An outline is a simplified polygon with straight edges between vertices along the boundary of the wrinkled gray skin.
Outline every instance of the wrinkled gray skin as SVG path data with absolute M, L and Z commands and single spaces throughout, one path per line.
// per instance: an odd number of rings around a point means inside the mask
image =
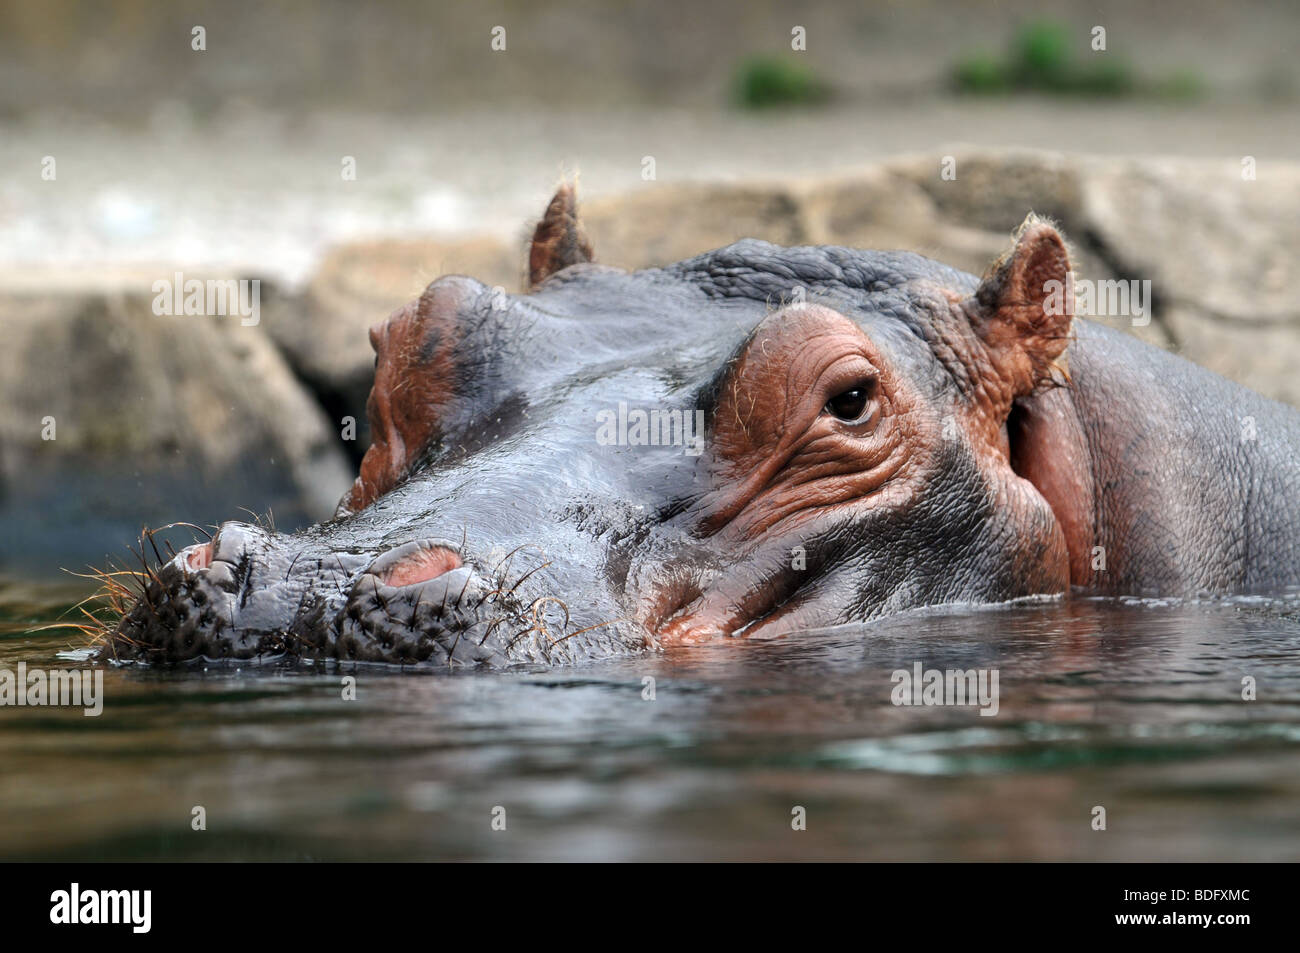
M 949 308 L 940 290 L 972 294 L 978 279 L 916 255 L 831 248 L 782 248 L 750 240 L 659 270 L 628 273 L 592 265 L 568 267 L 531 294 L 495 302 L 488 288 L 467 278 L 439 279 L 456 289 L 465 336 L 457 402 L 440 439 L 409 479 L 363 511 L 284 536 L 235 521 L 219 527 L 210 568 L 192 572 L 174 558 L 120 625 L 105 652 L 153 661 L 290 656 L 442 665 L 566 662 L 645 650 L 654 641 L 641 609 L 656 594 L 679 607 L 721 579 L 764 594 L 753 606 L 754 632 L 863 620 L 920 605 L 1000 601 L 1043 591 L 1034 571 L 1033 529 L 1010 524 L 977 468 L 968 441 L 948 441 L 933 455 L 916 498 L 904 511 L 883 507 L 829 513 L 802 533 L 808 568 L 792 573 L 788 538 L 739 549 L 716 546 L 698 521 L 699 504 L 710 489 L 704 459 L 674 447 L 601 446 L 596 440 L 597 412 L 618 407 L 711 409 L 727 363 L 796 286 L 855 321 L 941 417 L 969 399 L 959 373 L 938 356 L 926 330 L 936 309 Z M 1096 542 L 1110 548 L 1115 572 L 1091 588 L 1115 592 L 1264 591 L 1295 584 L 1299 530 L 1296 466 L 1300 430 L 1295 413 L 1121 334 L 1078 320 L 1070 350 L 1071 388 L 1050 394 L 1077 415 L 1095 481 Z M 385 553 L 412 542 L 436 542 L 459 553 L 466 566 L 414 587 L 384 587 L 369 570 Z M 1241 418 L 1254 416 L 1257 441 L 1240 440 Z

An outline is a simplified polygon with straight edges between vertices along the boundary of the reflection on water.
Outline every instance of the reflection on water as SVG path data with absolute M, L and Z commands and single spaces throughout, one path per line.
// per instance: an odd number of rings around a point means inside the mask
M 449 675 L 357 670 L 356 701 L 342 700 L 342 671 L 266 667 L 169 672 L 109 668 L 102 717 L 85 718 L 79 709 L 0 707 L 0 858 L 133 859 L 999 859 L 1300 859 L 1300 614 L 1293 605 L 1248 600 L 1196 604 L 1075 601 L 1008 608 L 943 610 L 760 643 L 732 643 L 559 670 Z M 77 592 L 0 586 L 0 667 L 79 668 L 76 634 L 28 631 L 77 600 Z M 972 707 L 895 707 L 891 674 L 920 662 L 927 669 L 997 669 L 1001 704 L 995 718 Z M 207 831 L 190 829 L 194 806 L 206 809 Z M 1257 701 L 1241 700 L 1245 675 L 1257 681 Z M 791 830 L 794 807 L 806 809 L 806 831 Z M 1091 829 L 1096 806 L 1106 808 L 1106 831 Z M 505 808 L 505 831 L 491 827 L 496 807 Z

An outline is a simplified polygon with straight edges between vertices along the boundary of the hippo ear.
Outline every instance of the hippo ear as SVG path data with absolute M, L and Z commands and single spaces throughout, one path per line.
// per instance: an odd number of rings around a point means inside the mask
M 973 322 L 1003 377 L 1010 381 L 1016 396 L 1027 395 L 1045 383 L 1068 379 L 1064 354 L 1069 338 L 1074 308 L 1069 257 L 1064 240 L 1052 224 L 1031 214 L 1017 231 L 1013 247 L 992 265 L 976 290 Z
M 537 225 L 532 238 L 529 259 L 529 286 L 534 288 L 554 273 L 575 264 L 593 261 L 592 248 L 578 220 L 576 209 L 576 191 L 573 183 L 563 183 L 550 202 L 543 218 Z

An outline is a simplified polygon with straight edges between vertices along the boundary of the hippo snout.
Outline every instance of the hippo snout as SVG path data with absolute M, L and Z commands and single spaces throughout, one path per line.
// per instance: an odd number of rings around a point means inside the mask
M 585 644 L 570 638 L 580 627 L 546 575 L 547 560 L 537 558 L 529 567 L 516 551 L 499 558 L 462 552 L 462 547 L 440 538 L 419 539 L 384 548 L 344 551 L 324 545 L 316 550 L 297 537 L 282 536 L 245 523 L 226 523 L 210 541 L 194 544 L 153 570 L 138 601 L 119 622 L 103 652 L 109 658 L 165 663 L 193 660 L 309 659 L 462 666 L 555 661 Z
M 295 643 L 320 641 L 313 633 L 321 619 L 332 613 L 329 594 L 343 592 L 370 562 L 370 555 L 335 552 L 315 556 L 289 545 L 286 538 L 247 523 L 223 523 L 211 540 L 185 548 L 148 574 L 141 596 L 109 637 L 104 653 L 114 658 L 137 658 L 153 662 L 171 662 L 194 658 L 241 659 L 294 652 Z

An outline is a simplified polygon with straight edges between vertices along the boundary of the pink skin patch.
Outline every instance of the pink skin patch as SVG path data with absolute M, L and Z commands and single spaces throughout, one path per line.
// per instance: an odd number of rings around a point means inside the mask
M 191 571 L 196 571 L 208 568 L 212 561 L 212 546 L 210 542 L 191 546 L 183 550 L 181 554 L 185 567 Z
M 462 566 L 462 562 L 458 554 L 444 547 L 432 547 L 419 550 L 395 565 L 384 570 L 380 576 L 384 584 L 394 587 L 408 586 L 431 580 Z

